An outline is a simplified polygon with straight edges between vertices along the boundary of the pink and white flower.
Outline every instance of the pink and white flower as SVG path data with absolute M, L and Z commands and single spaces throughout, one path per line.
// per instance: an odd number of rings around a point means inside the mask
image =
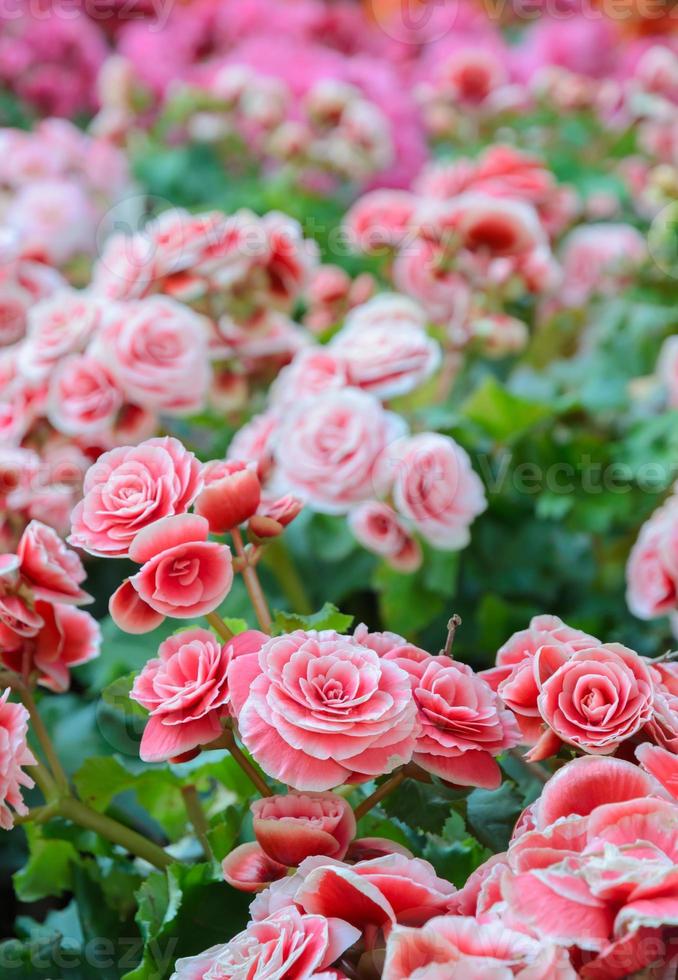
M 10 807 L 22 817 L 29 812 L 22 798 L 22 787 L 31 789 L 35 782 L 23 771 L 22 767 L 38 764 L 28 747 L 26 739 L 29 717 L 28 712 L 23 705 L 8 701 L 10 692 L 9 687 L 0 697 L 0 827 L 8 831 L 13 825 L 13 816 Z

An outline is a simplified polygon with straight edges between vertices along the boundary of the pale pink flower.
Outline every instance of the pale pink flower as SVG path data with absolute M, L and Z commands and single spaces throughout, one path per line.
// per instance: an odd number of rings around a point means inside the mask
M 437 433 L 423 433 L 399 439 L 386 448 L 377 466 L 375 484 L 383 493 L 391 492 L 396 510 L 411 521 L 418 532 L 435 547 L 445 550 L 457 550 L 464 547 L 470 539 L 470 525 L 476 517 L 485 510 L 487 503 L 482 482 L 473 470 L 467 452 L 451 438 Z
M 108 442 L 118 413 L 122 407 L 124 398 L 122 390 L 103 359 L 91 355 L 73 353 L 61 360 L 51 373 L 46 410 L 47 417 L 56 430 L 67 435 Z
M 356 824 L 352 808 L 342 797 L 329 793 L 290 793 L 284 796 L 274 796 L 255 801 L 251 806 L 254 833 L 260 846 L 271 859 L 286 866 L 295 867 L 308 857 L 316 855 L 331 857 L 339 860 L 343 859 L 356 832 Z
M 678 406 L 678 336 L 670 336 L 662 344 L 656 366 L 656 372 L 666 391 L 668 404 L 672 407 Z
M 76 605 L 91 601 L 91 597 L 80 587 L 86 576 L 86 572 L 77 554 L 66 546 L 54 530 L 41 522 L 33 520 L 28 525 L 22 535 L 17 549 L 22 575 L 35 597 L 51 602 L 63 602 Z
M 209 329 L 208 321 L 188 308 L 166 297 L 155 296 L 114 309 L 95 340 L 91 351 L 109 370 L 128 399 L 144 407 L 172 414 L 187 414 L 197 410 L 204 404 L 210 379 L 207 348 Z
M 672 612 L 678 604 L 678 566 L 674 557 L 673 541 L 678 525 L 678 501 L 672 497 L 650 517 L 642 527 L 629 556 L 626 568 L 627 603 L 632 613 L 642 619 L 652 619 Z
M 333 353 L 340 356 L 345 363 L 349 383 L 372 393 L 383 400 L 403 395 L 420 386 L 437 370 L 441 359 L 440 345 L 425 332 L 426 320 L 423 311 L 406 298 L 386 295 L 376 297 L 350 313 L 343 327 L 334 337 L 329 346 Z
M 635 754 L 642 767 L 662 785 L 674 799 L 678 801 L 678 755 L 660 746 L 653 745 L 649 743 L 643 743 L 636 748 Z
M 389 772 L 410 760 L 417 731 L 416 711 L 407 674 L 396 665 L 380 659 L 374 651 L 332 631 L 299 631 L 267 641 L 258 653 L 229 672 L 232 701 L 243 742 L 267 773 L 298 790 L 324 791 L 350 780 L 354 775 L 375 776 Z
M 310 347 L 301 350 L 294 358 L 290 364 L 282 369 L 270 390 L 270 403 L 275 408 L 282 409 L 296 405 L 300 401 L 332 390 L 336 391 L 345 388 L 348 382 L 346 365 L 340 353 L 324 347 Z
M 312 402 L 299 404 L 290 410 L 282 420 L 276 434 L 275 455 L 281 480 L 293 491 L 310 503 L 318 510 L 329 513 L 347 512 L 352 505 L 373 495 L 374 468 L 379 456 L 404 430 L 405 422 L 393 413 L 385 411 L 374 397 L 364 392 L 349 388 L 341 391 L 330 391 L 316 397 Z
M 570 962 L 566 950 L 560 948 L 554 943 L 541 942 L 524 933 L 508 928 L 498 921 L 480 923 L 475 918 L 460 916 L 441 916 L 433 919 L 418 930 L 397 925 L 387 940 L 385 961 L 382 976 L 386 980 L 405 980 L 424 976 L 432 980 L 508 980 L 514 977 L 524 980 L 576 980 L 577 974 Z
M 263 978 L 275 974 L 288 980 L 307 980 L 330 965 L 359 938 L 359 930 L 337 919 L 331 921 L 322 916 L 302 914 L 293 907 L 287 907 L 258 922 L 251 922 L 245 930 L 223 945 L 216 946 L 197 956 L 179 959 L 170 980 L 208 980 L 218 977 L 222 980 L 234 980 L 243 974 L 253 978 Z
M 74 180 L 57 179 L 31 182 L 19 190 L 13 198 L 4 215 L 5 222 L 17 234 L 22 255 L 39 259 L 58 267 L 81 254 L 90 254 L 94 248 L 96 236 L 97 214 L 83 186 Z
M 614 295 L 630 278 L 647 259 L 647 246 L 643 235 L 632 226 L 619 223 L 581 225 L 569 234 L 562 245 L 561 258 L 564 276 L 560 297 L 563 303 L 574 306 L 583 305 L 593 294 Z
M 216 739 L 222 733 L 222 718 L 228 715 L 229 692 L 227 681 L 228 664 L 235 658 L 261 644 L 264 636 L 253 631 L 245 631 L 224 644 L 208 629 L 190 628 L 172 636 L 159 645 L 157 658 L 148 662 L 136 678 L 130 696 L 149 711 L 150 715 L 145 727 L 140 748 L 140 757 L 147 762 L 165 761 Z
M 420 567 L 422 559 L 421 547 L 411 535 L 408 529 L 393 509 L 389 505 L 379 501 L 366 501 L 350 511 L 348 517 L 349 527 L 360 544 L 368 550 L 384 558 L 395 569 L 404 572 L 414 572 Z
M 83 491 L 83 500 L 76 505 L 72 517 L 72 529 L 69 543 L 95 555 L 126 558 L 133 540 L 140 530 L 161 518 L 186 512 L 202 488 L 202 468 L 196 457 L 172 436 L 148 440 L 137 447 L 122 447 L 103 454 L 86 474 Z
M 61 359 L 70 354 L 83 352 L 102 321 L 103 309 L 101 303 L 88 295 L 69 290 L 62 290 L 33 305 L 28 314 L 28 323 L 26 339 L 19 349 L 17 363 L 20 371 L 29 381 L 39 382 L 48 378 Z
M 10 830 L 13 826 L 13 817 L 10 807 L 22 817 L 29 812 L 22 798 L 22 787 L 31 789 L 35 782 L 22 770 L 22 766 L 38 764 L 27 744 L 26 737 L 28 729 L 29 715 L 25 706 L 8 701 L 10 691 L 8 687 L 0 697 L 0 828 Z
M 262 413 L 254 416 L 235 434 L 229 446 L 227 455 L 229 459 L 241 460 L 256 464 L 259 477 L 263 482 L 270 473 L 273 463 L 273 448 L 280 423 L 280 416 L 277 411 L 270 409 Z

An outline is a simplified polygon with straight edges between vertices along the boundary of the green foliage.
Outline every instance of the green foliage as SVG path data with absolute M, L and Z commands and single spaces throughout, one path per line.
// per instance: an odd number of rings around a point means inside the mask
M 353 622 L 353 617 L 340 612 L 334 604 L 327 601 L 319 611 L 307 616 L 291 613 L 276 611 L 273 618 L 274 630 L 279 633 L 291 632 L 298 629 L 307 630 L 334 630 L 340 633 L 345 633 L 351 626 Z
M 49 896 L 59 896 L 71 889 L 73 881 L 73 869 L 79 860 L 78 852 L 70 841 L 51 839 L 46 839 L 38 825 L 27 825 L 26 832 L 29 849 L 29 859 L 25 866 L 13 875 L 13 883 L 16 894 L 20 901 L 33 902 Z
M 249 896 L 232 889 L 224 882 L 219 870 L 208 864 L 185 866 L 173 864 L 166 873 L 155 873 L 144 882 L 137 893 L 138 908 L 136 919 L 144 941 L 142 961 L 137 968 L 125 974 L 124 980 L 164 980 L 171 974 L 174 962 L 180 957 L 194 955 L 240 931 L 246 925 Z

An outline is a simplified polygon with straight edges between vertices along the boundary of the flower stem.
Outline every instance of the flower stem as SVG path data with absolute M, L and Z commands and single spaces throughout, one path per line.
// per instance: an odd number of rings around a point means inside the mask
M 208 836 L 209 824 L 199 798 L 196 788 L 193 784 L 189 784 L 180 788 L 188 816 L 203 850 L 205 856 L 208 861 L 212 859 L 213 855 Z
M 248 777 L 262 796 L 269 797 L 275 795 L 257 769 L 237 745 L 233 731 L 229 729 L 225 729 L 223 735 L 222 743 L 230 752 L 236 762 Z
M 205 614 L 205 617 L 210 626 L 218 633 L 221 638 L 227 642 L 231 640 L 234 635 L 230 629 L 226 625 L 215 611 Z
M 58 811 L 60 815 L 84 828 L 92 830 L 111 842 L 120 846 L 161 870 L 169 866 L 173 859 L 159 846 L 135 831 L 99 812 L 94 810 L 69 795 L 59 801 Z
M 231 533 L 236 553 L 243 562 L 242 575 L 251 602 L 261 629 L 270 635 L 272 622 L 267 603 L 255 568 L 249 564 L 241 533 L 239 528 L 234 528 Z
M 30 687 L 17 677 L 12 685 L 19 695 L 30 716 L 31 726 L 46 759 L 54 782 L 60 793 L 69 792 L 69 779 L 61 764 L 46 727 L 40 715 Z M 37 777 L 36 782 L 41 785 Z
M 355 808 L 354 813 L 356 820 L 358 820 L 367 814 L 370 810 L 384 799 L 400 785 L 406 779 L 406 772 L 404 768 L 398 771 L 383 783 L 369 796 L 365 799 Z
M 310 615 L 313 611 L 313 606 L 310 600 L 303 581 L 296 567 L 282 538 L 278 537 L 272 540 L 263 555 L 263 561 L 273 572 L 293 611 L 301 615 Z

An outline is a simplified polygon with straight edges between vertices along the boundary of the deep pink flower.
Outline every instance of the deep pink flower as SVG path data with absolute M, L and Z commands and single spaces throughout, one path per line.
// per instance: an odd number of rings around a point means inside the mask
M 307 857 L 319 855 L 343 859 L 356 832 L 356 824 L 352 809 L 345 799 L 334 794 L 326 793 L 303 794 L 291 793 L 286 795 L 265 798 L 255 801 L 251 807 L 254 820 L 253 827 L 258 843 L 270 858 L 285 866 L 296 867 Z
M 555 943 L 541 942 L 523 933 L 506 928 L 500 921 L 480 923 L 474 918 L 461 916 L 443 916 L 432 919 L 420 929 L 397 927 L 392 931 L 387 941 L 385 961 L 382 976 L 386 980 L 405 980 L 424 976 L 429 980 L 509 980 L 513 977 L 526 980 L 576 980 L 577 974 L 571 965 L 566 951 L 557 947 Z
M 399 853 L 391 853 L 384 856 L 359 862 L 351 866 L 335 861 L 324 863 L 322 858 L 310 858 L 300 869 L 301 884 L 294 894 L 294 902 L 305 911 L 343 919 L 363 931 L 372 926 L 388 930 L 394 924 L 419 925 L 446 911 L 456 890 L 453 885 L 437 876 L 433 867 L 428 862 Z
M 260 502 L 261 487 L 254 465 L 232 460 L 230 461 L 213 461 L 205 465 L 203 472 L 205 486 L 195 501 L 195 512 L 208 520 L 211 532 L 217 534 L 223 534 L 230 531 L 246 521 L 256 512 Z
M 410 759 L 417 731 L 415 707 L 407 674 L 353 639 L 330 631 L 299 631 L 270 639 L 263 645 L 257 657 L 246 658 L 228 673 L 233 705 L 243 742 L 264 770 L 271 776 L 299 790 L 323 791 L 342 784 L 357 774 L 364 777 L 386 774 Z
M 620 743 L 632 736 L 651 718 L 654 693 L 653 681 L 648 667 L 636 653 L 620 644 L 600 644 L 569 655 L 560 648 L 542 648 L 537 657 L 545 659 L 545 650 L 551 659 L 548 669 L 550 676 L 540 684 L 538 703 L 539 711 L 552 732 L 563 741 L 591 753 L 608 754 L 614 752 Z M 542 757 L 538 750 L 535 758 Z
M 161 518 L 186 512 L 202 488 L 201 464 L 176 438 L 165 437 L 149 440 L 136 447 L 122 447 L 103 454 L 87 473 L 84 483 L 84 498 L 73 511 L 70 543 L 94 555 L 124 557 L 128 555 L 130 544 L 140 530 Z
M 352 245 L 357 250 L 367 253 L 377 252 L 400 246 L 406 238 L 411 228 L 412 220 L 416 206 L 416 198 L 408 191 L 393 189 L 381 189 L 372 191 L 362 196 L 352 207 L 345 216 L 344 225 Z
M 208 541 L 209 527 L 207 520 L 196 515 L 183 514 L 164 518 L 144 528 L 135 538 L 130 548 L 130 558 L 144 565 L 129 581 L 143 602 L 162 615 L 186 620 L 216 610 L 230 590 L 234 578 L 230 548 L 226 545 Z
M 330 965 L 359 938 L 359 931 L 344 922 L 326 919 L 322 916 L 301 914 L 293 906 L 281 910 L 263 920 L 250 923 L 245 930 L 223 945 L 214 947 L 197 956 L 181 959 L 176 962 L 172 980 L 207 980 L 218 977 L 222 980 L 234 980 L 242 975 L 253 977 L 263 977 L 275 974 L 286 980 L 307 980 Z
M 495 788 L 501 783 L 501 771 L 494 757 L 520 741 L 518 728 L 512 714 L 502 706 L 496 694 L 470 667 L 444 656 L 437 656 L 422 665 L 416 662 L 412 674 L 413 693 L 422 730 L 415 748 L 414 761 L 427 771 L 455 784 Z
M 28 814 L 28 809 L 22 800 L 21 787 L 32 788 L 35 782 L 22 770 L 22 766 L 38 764 L 27 745 L 26 737 L 28 728 L 29 716 L 25 706 L 8 701 L 10 691 L 9 687 L 0 697 L 0 827 L 8 831 L 13 825 L 13 818 L 10 807 L 22 816 Z
M 253 643 L 261 642 L 263 635 L 248 630 L 224 644 L 209 630 L 192 628 L 173 635 L 160 644 L 157 658 L 148 662 L 136 679 L 130 696 L 150 712 L 150 716 L 143 733 L 140 751 L 141 758 L 148 762 L 164 761 L 212 741 L 222 733 L 222 717 L 228 714 L 229 692 L 227 681 L 228 666 L 233 659 L 250 651 Z
M 54 530 L 41 522 L 32 520 L 24 531 L 18 546 L 17 553 L 21 563 L 21 573 L 35 596 L 48 601 L 75 604 L 82 604 L 93 600 L 80 586 L 87 574 L 77 554 L 66 546 Z

